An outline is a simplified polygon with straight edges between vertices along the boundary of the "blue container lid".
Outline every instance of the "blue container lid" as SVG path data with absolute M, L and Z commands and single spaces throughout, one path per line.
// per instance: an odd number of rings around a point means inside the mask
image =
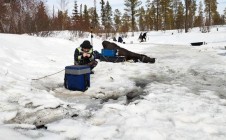
M 91 67 L 87 65 L 72 65 L 70 66 L 66 66 L 65 69 L 76 69 L 80 70 L 81 69 L 86 69 Z
M 65 74 L 77 75 L 86 74 L 91 72 L 90 67 L 87 65 L 73 65 L 71 66 L 66 66 L 65 69 Z

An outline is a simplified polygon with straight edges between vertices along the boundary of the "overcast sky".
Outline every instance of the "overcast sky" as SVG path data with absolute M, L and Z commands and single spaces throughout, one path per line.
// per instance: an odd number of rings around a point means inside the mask
M 124 0 L 108 0 L 112 8 L 113 13 L 115 9 L 119 9 L 122 13 L 125 11 L 123 11 L 125 7 L 124 4 Z M 47 0 L 47 4 L 49 7 L 49 11 L 51 12 L 52 10 L 53 4 L 55 8 L 58 9 L 60 8 L 60 0 Z M 94 5 L 94 0 L 77 0 L 78 6 L 82 5 L 80 4 L 85 5 L 85 4 L 89 7 L 93 7 Z M 223 14 L 223 11 L 226 7 L 226 0 L 217 0 L 219 4 L 218 5 L 218 12 L 221 14 Z M 67 0 L 68 2 L 67 8 L 69 11 L 69 13 L 72 13 L 72 10 L 74 6 L 74 0 Z M 100 0 L 96 0 L 97 11 L 99 12 L 100 10 Z M 147 0 L 141 0 L 143 6 L 144 4 L 145 6 L 145 4 Z M 105 0 L 106 3 L 107 0 Z M 196 0 L 198 1 L 200 0 Z M 201 0 L 203 1 L 205 0 Z M 197 3 L 198 5 L 198 2 Z

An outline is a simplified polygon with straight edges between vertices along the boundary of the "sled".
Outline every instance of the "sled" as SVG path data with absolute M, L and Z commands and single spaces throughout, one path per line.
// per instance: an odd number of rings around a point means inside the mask
M 203 45 L 203 42 L 194 42 L 190 44 L 193 46 L 199 46 Z
M 100 61 L 113 62 L 114 63 L 118 62 L 122 62 L 126 61 L 125 57 L 123 56 L 107 57 L 108 56 L 100 56 Z

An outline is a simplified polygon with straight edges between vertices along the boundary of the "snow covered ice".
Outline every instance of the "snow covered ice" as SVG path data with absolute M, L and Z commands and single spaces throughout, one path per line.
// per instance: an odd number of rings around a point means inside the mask
M 31 80 L 63 70 L 67 66 L 73 64 L 73 56 L 75 48 L 79 46 L 85 38 L 77 38 L 70 42 L 70 33 L 64 32 L 55 36 L 46 38 L 28 36 L 24 35 L 0 34 L 0 96 L 0 140 L 29 140 L 34 139 L 43 140 L 52 139 L 61 140 L 68 139 L 91 140 L 197 140 L 226 140 L 226 97 L 226 26 L 222 26 L 217 28 L 212 28 L 210 33 L 200 33 L 197 28 L 188 33 L 177 33 L 177 31 L 156 32 L 152 31 L 147 33 L 147 42 L 139 43 L 138 39 L 139 33 L 135 33 L 134 37 L 124 38 L 125 44 L 117 44 L 131 51 L 144 54 L 158 59 L 155 64 L 135 63 L 130 62 L 116 63 L 100 62 L 94 70 L 95 74 L 91 76 L 91 86 L 86 92 L 72 91 L 66 90 L 63 85 L 64 72 L 45 78 L 38 80 Z M 100 51 L 102 48 L 102 39 L 95 36 L 94 41 L 94 50 Z M 201 42 L 199 41 L 208 43 L 201 46 L 191 46 L 190 42 Z

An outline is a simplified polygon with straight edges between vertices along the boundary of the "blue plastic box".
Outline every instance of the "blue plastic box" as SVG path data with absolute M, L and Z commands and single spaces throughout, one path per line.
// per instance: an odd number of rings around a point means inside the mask
M 113 57 L 115 57 L 117 52 L 117 50 L 106 49 L 102 49 L 101 52 L 102 56 Z
M 65 88 L 70 90 L 77 91 L 84 91 L 88 89 L 89 86 L 90 88 L 90 73 L 91 71 L 89 66 L 85 65 L 74 65 L 70 66 L 66 66 L 65 69 L 65 73 L 64 84 Z

